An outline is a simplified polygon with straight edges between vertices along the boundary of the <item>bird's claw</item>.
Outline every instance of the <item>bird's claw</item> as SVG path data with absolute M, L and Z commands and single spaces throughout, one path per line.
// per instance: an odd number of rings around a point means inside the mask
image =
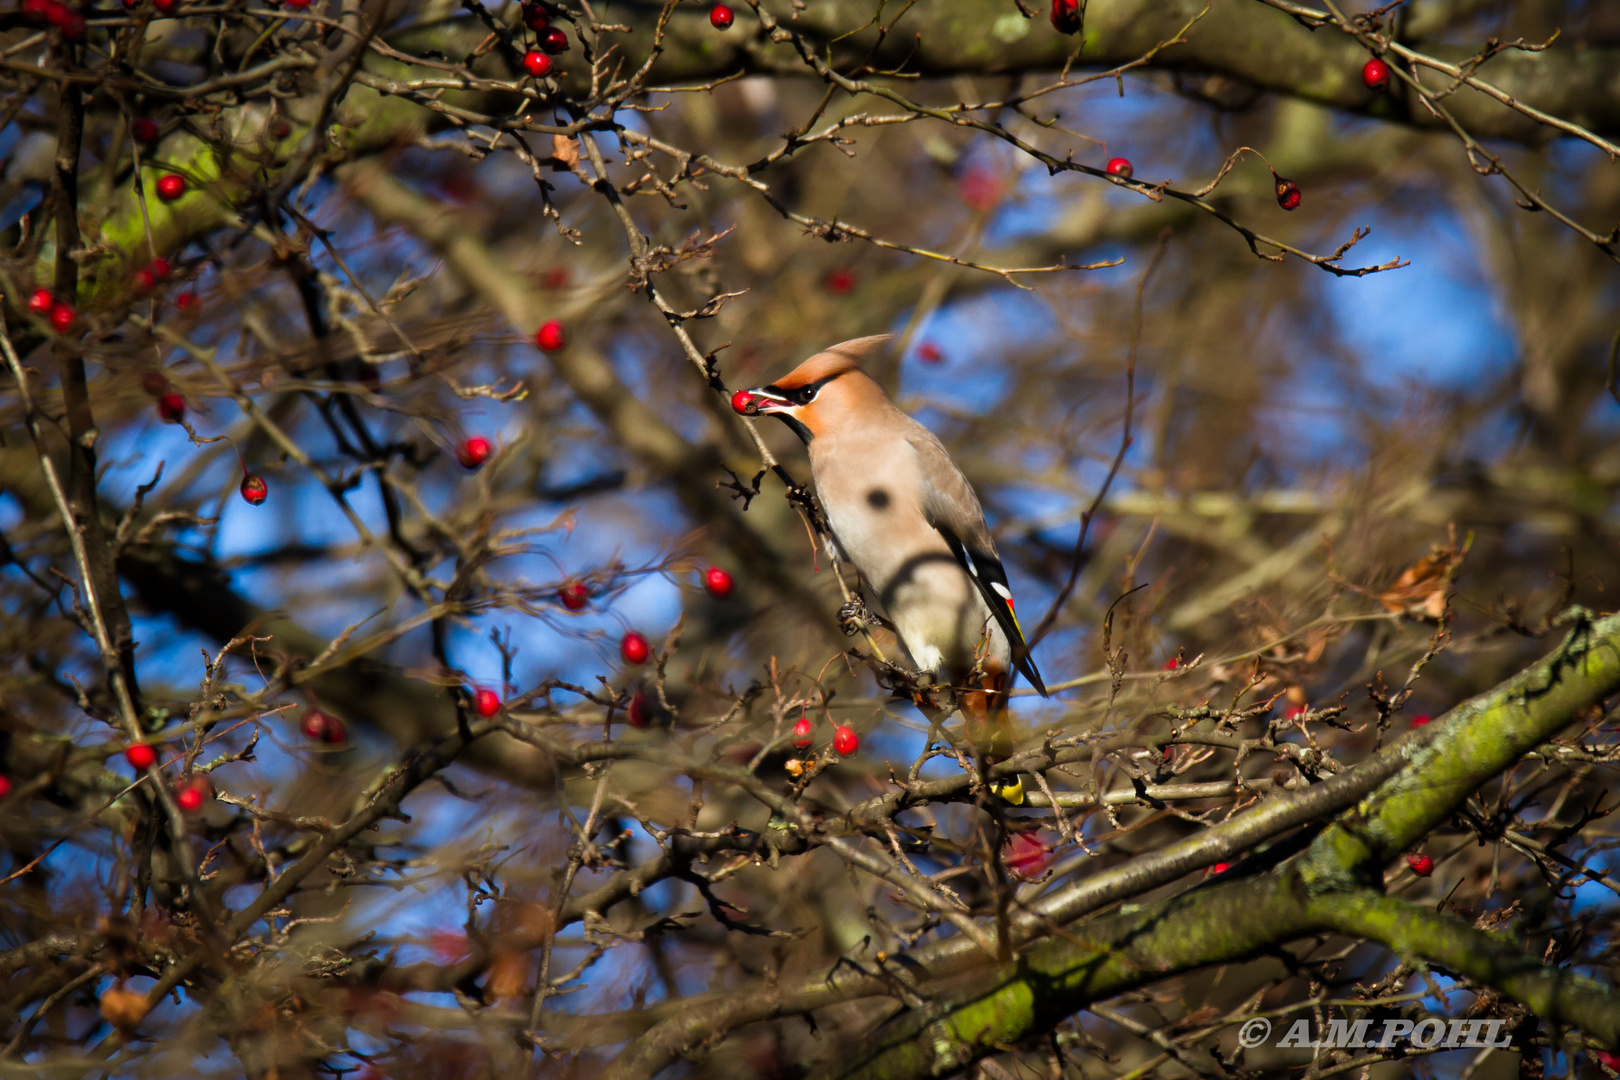
M 873 623 L 874 619 L 861 598 L 856 597 L 843 604 L 838 610 L 838 624 L 845 636 L 854 636 Z

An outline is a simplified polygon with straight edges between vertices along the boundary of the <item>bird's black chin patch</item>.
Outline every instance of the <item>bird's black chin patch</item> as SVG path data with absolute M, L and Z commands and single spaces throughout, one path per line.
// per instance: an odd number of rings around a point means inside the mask
M 802 442 L 808 446 L 814 437 L 810 429 L 796 418 L 786 413 L 776 412 L 768 414 L 780 420 L 798 435 Z

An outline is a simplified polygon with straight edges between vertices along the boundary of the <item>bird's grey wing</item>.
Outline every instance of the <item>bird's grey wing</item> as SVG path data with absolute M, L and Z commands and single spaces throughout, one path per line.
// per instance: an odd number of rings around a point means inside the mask
M 928 522 L 943 536 L 954 556 L 973 581 L 1009 643 L 1014 663 L 1042 696 L 1048 695 L 1044 683 L 1034 662 L 1014 610 L 1012 592 L 976 493 L 937 437 L 920 425 L 907 439 L 918 456 L 921 472 L 923 509 Z

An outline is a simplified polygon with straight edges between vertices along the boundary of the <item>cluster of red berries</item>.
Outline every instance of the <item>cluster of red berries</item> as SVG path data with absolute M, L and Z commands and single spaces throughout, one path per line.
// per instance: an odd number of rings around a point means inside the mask
M 836 725 L 834 729 L 833 748 L 841 756 L 848 757 L 858 752 L 860 744 L 859 735 L 854 729 L 845 725 Z M 792 745 L 799 749 L 808 749 L 814 741 L 814 725 L 807 715 L 802 715 L 794 727 Z
M 21 11 L 25 20 L 36 25 L 49 25 L 59 29 L 68 41 L 79 42 L 84 41 L 86 30 L 85 18 L 68 6 L 55 0 L 24 0 Z
M 185 398 L 174 390 L 171 383 L 162 372 L 153 370 L 147 373 L 143 378 L 143 387 L 147 393 L 157 399 L 157 411 L 164 422 L 177 423 L 184 419 L 186 408 Z
M 566 52 L 569 46 L 566 32 L 562 28 L 551 25 L 552 11 L 546 4 L 531 1 L 522 6 L 522 20 L 529 29 L 535 32 L 541 53 L 529 52 L 524 59 L 525 67 L 538 78 L 551 71 L 550 57 Z M 541 66 L 533 59 L 538 56 L 545 61 Z M 536 71 L 535 66 L 540 66 L 543 70 Z
M 28 309 L 32 314 L 44 316 L 58 333 L 67 333 L 71 328 L 76 318 L 76 313 L 71 305 L 63 301 L 58 301 L 50 290 L 42 288 L 36 290 L 30 297 Z

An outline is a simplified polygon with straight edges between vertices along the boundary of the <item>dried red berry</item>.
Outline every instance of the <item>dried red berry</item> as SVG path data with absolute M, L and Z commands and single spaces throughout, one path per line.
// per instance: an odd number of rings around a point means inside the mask
M 29 300 L 28 309 L 31 313 L 39 315 L 47 315 L 55 306 L 55 299 L 50 290 L 42 288 L 34 291 Z
M 181 421 L 185 415 L 186 407 L 185 399 L 177 392 L 170 391 L 161 395 L 158 401 L 158 411 L 160 418 L 166 422 L 173 423 Z
M 1124 179 L 1130 179 L 1134 174 L 1134 169 L 1132 163 L 1124 157 L 1116 157 L 1109 160 L 1104 168 L 1108 174 L 1120 177 Z
M 539 43 L 542 50 L 551 55 L 557 55 L 567 51 L 569 46 L 566 32 L 559 27 L 552 26 L 539 33 Z
M 716 598 L 723 599 L 730 596 L 734 589 L 734 580 L 731 574 L 723 568 L 718 566 L 711 566 L 704 572 L 704 585 L 708 592 Z
M 481 436 L 472 436 L 463 441 L 458 451 L 458 459 L 463 467 L 470 469 L 475 469 L 488 459 L 492 451 L 490 440 Z
M 137 771 L 143 771 L 155 764 L 157 759 L 157 754 L 152 746 L 142 743 L 137 743 L 126 748 L 124 755 L 129 764 Z
M 576 612 L 584 609 L 587 605 L 589 598 L 589 591 L 583 582 L 572 582 L 561 587 L 558 591 L 558 599 L 565 609 Z
M 179 199 L 185 194 L 187 187 L 184 177 L 173 173 L 168 173 L 158 179 L 156 185 L 156 191 L 159 198 L 166 202 L 172 202 Z
M 525 5 L 522 10 L 522 17 L 526 26 L 535 31 L 542 31 L 550 27 L 550 13 L 538 5 Z
M 1429 855 L 1418 853 L 1411 853 L 1406 856 L 1406 863 L 1415 875 L 1426 878 L 1432 874 L 1434 867 L 1434 861 Z
M 541 350 L 549 353 L 559 351 L 567 345 L 568 335 L 562 323 L 556 320 L 548 320 L 538 330 L 536 334 L 536 343 Z
M 1391 70 L 1388 64 L 1381 59 L 1375 57 L 1368 60 L 1364 65 L 1361 72 L 1363 81 L 1368 88 L 1377 91 L 1384 90 L 1389 85 L 1391 78 Z
M 1082 25 L 1081 9 L 1079 0 L 1053 0 L 1050 13 L 1051 23 L 1058 32 L 1068 35 L 1073 35 L 1081 29 Z
M 626 663 L 639 665 L 646 662 L 650 656 L 650 645 L 645 636 L 636 631 L 628 631 L 621 640 L 620 652 L 622 658 Z
M 551 57 L 544 52 L 537 50 L 529 50 L 523 58 L 523 65 L 530 75 L 536 78 L 540 78 L 549 74 L 552 69 L 553 63 Z
M 846 757 L 854 754 L 859 750 L 860 740 L 858 734 L 850 727 L 843 725 L 838 725 L 835 729 L 833 743 L 834 750 L 840 755 Z
M 1280 207 L 1287 211 L 1293 211 L 1300 205 L 1301 197 L 1300 189 L 1294 181 L 1279 176 L 1274 179 L 1277 200 Z
M 260 476 L 253 474 L 247 474 L 242 481 L 239 488 L 242 498 L 251 505 L 258 506 L 266 501 L 268 494 L 267 482 Z
M 717 3 L 710 10 L 710 22 L 715 29 L 723 31 L 729 29 L 734 23 L 734 12 L 729 6 L 723 3 Z
M 806 716 L 802 716 L 795 725 L 793 730 L 794 736 L 793 745 L 800 749 L 808 748 L 813 743 L 813 723 Z
M 131 126 L 131 134 L 138 141 L 144 143 L 153 143 L 159 139 L 161 130 L 159 124 L 152 120 L 144 117 L 133 119 Z
M 475 692 L 473 702 L 475 711 L 482 717 L 488 718 L 494 716 L 502 707 L 501 697 L 494 691 L 487 688 L 480 688 Z

